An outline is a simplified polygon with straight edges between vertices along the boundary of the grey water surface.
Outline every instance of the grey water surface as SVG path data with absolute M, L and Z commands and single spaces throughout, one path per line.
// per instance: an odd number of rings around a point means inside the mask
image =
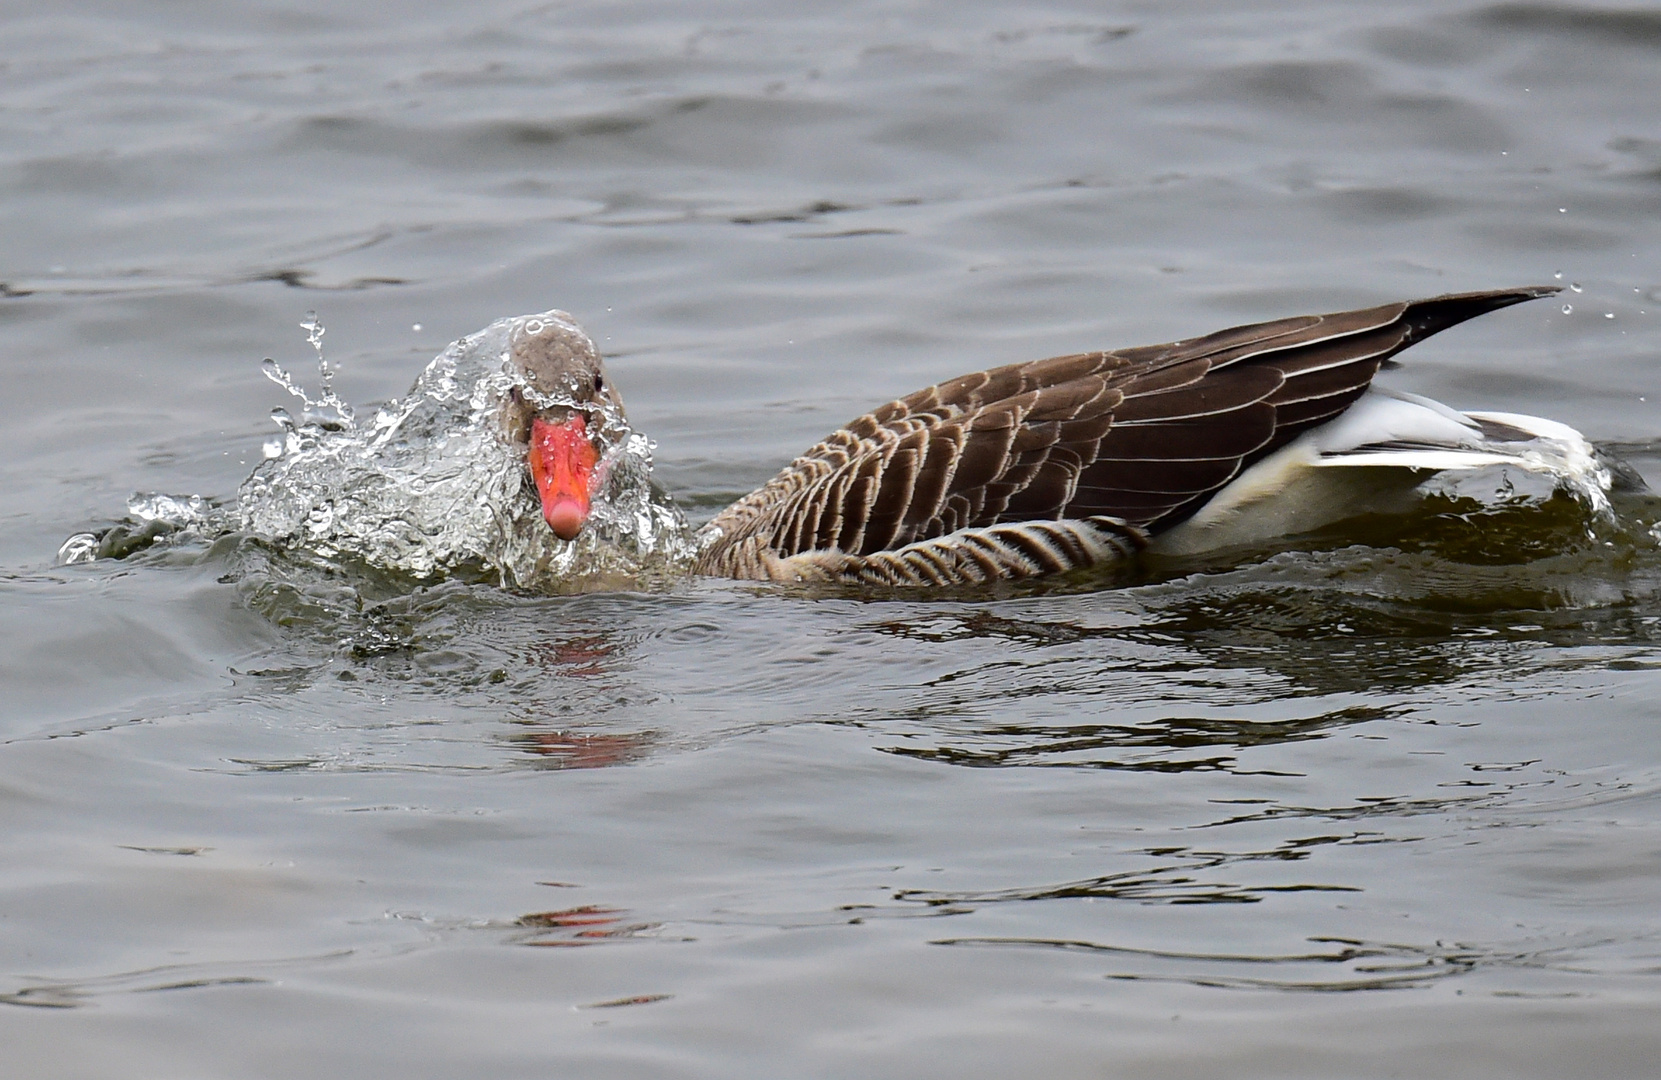
M 637 591 L 541 596 L 461 577 L 411 580 L 280 550 L 249 536 L 175 536 L 89 563 L 57 564 L 65 537 L 121 525 L 134 492 L 232 499 L 289 400 L 260 373 L 262 358 L 307 370 L 306 312 L 319 312 L 341 394 L 362 407 L 397 396 L 447 343 L 503 317 L 564 307 L 592 331 L 673 496 L 697 524 L 842 421 L 900 393 L 994 363 L 1186 337 L 1236 323 L 1470 289 L 1558 282 L 1563 296 L 1496 313 L 1412 349 L 1386 383 L 1452 403 L 1561 419 L 1661 485 L 1661 7 L 1528 2 L 1022 3 L 385 3 L 63 0 L 0 7 L 0 1074 L 9 1077 L 1654 1077 L 1661 1036 L 1661 507 L 1639 490 L 1616 496 L 1617 521 L 1589 522 L 1562 501 L 1490 515 L 1453 504 L 1206 562 L 1137 566 L 1116 577 L 939 596 L 816 592 L 699 579 Z

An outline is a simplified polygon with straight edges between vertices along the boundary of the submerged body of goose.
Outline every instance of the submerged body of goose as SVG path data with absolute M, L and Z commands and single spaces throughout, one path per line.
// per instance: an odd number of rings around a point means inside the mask
M 1451 295 L 1243 326 L 1169 344 L 1058 356 L 962 376 L 875 408 L 809 449 L 766 484 L 721 511 L 700 533 L 696 572 L 741 579 L 947 585 L 1054 574 L 1125 558 L 1144 548 L 1186 553 L 1302 532 L 1366 510 L 1388 509 L 1430 473 L 1502 465 L 1553 473 L 1594 465 L 1592 448 L 1578 432 L 1550 420 L 1507 413 L 1461 412 L 1427 399 L 1373 388 L 1372 379 L 1390 357 L 1420 340 L 1480 314 L 1559 291 L 1546 286 Z M 585 415 L 592 408 L 622 409 L 592 343 L 567 315 L 552 313 L 523 322 L 510 343 L 509 360 L 523 382 L 503 408 L 509 436 L 524 444 L 549 527 L 566 540 L 583 529 L 598 451 L 586 434 Z

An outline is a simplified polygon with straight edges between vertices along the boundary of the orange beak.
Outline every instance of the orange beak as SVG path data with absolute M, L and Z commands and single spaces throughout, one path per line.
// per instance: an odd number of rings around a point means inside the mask
M 556 536 L 568 542 L 578 535 L 590 512 L 590 485 L 599 455 L 587 436 L 585 419 L 579 412 L 563 424 L 552 424 L 539 418 L 533 419 L 528 456 L 530 470 L 541 499 L 544 516 Z

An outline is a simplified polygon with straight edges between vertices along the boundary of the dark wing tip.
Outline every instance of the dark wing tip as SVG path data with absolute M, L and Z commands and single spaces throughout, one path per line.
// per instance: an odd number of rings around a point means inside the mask
M 1409 302 L 1402 317 L 1409 327 L 1408 342 L 1412 343 L 1482 314 L 1516 304 L 1552 295 L 1562 291 L 1562 285 L 1536 285 L 1499 290 L 1451 294 Z

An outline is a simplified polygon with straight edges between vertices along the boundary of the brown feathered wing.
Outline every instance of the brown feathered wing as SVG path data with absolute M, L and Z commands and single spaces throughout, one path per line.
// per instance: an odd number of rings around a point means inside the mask
M 1154 534 L 1185 519 L 1247 467 L 1310 428 L 1338 416 L 1363 394 L 1385 360 L 1418 340 L 1484 312 L 1547 294 L 1549 287 L 1454 295 L 1250 325 L 1164 345 L 1062 356 L 974 373 L 919 391 L 858 418 L 803 454 L 764 486 L 725 509 L 707 528 L 698 570 L 746 578 L 779 576 L 777 561 L 811 553 L 835 553 L 845 569 L 859 570 L 861 559 L 961 532 L 1021 523 L 1096 519 L 1122 525 L 1127 536 Z M 1060 569 L 1093 559 L 1062 553 Z

